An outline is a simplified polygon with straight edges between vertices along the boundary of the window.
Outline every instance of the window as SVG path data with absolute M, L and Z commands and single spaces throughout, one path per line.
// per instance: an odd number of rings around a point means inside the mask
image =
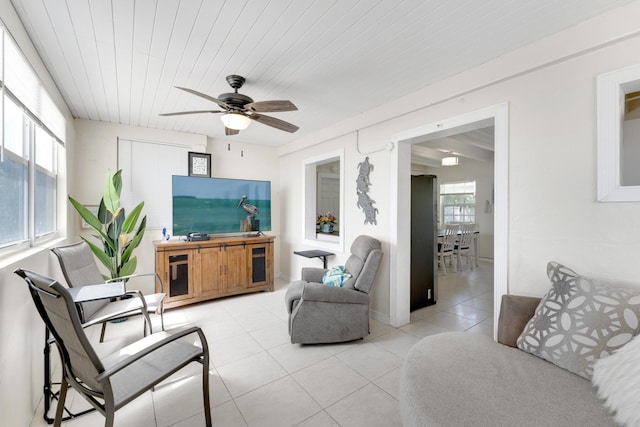
M 640 176 L 637 172 L 637 165 L 640 160 L 640 150 L 637 142 L 640 134 L 640 121 L 638 111 L 637 100 L 640 90 L 640 64 L 601 74 L 597 78 L 597 137 L 598 141 L 597 154 L 597 199 L 601 202 L 621 202 L 640 201 Z
M 444 224 L 468 222 L 475 222 L 476 186 L 476 181 L 468 181 L 470 182 L 450 183 L 445 183 L 440 185 L 440 195 L 441 217 Z
M 56 213 L 57 187 L 57 168 L 58 154 L 66 126 L 64 118 L 43 88 L 37 77 L 8 33 L 0 27 L 0 40 L 4 47 L 4 58 L 0 55 L 0 61 L 4 60 L 4 74 L 0 73 L 0 137 L 0 179 L 0 248 L 25 243 L 32 245 L 41 238 L 53 235 L 57 229 Z
M 56 190 L 57 186 L 56 165 L 57 161 L 56 150 L 57 145 L 55 140 L 43 129 L 31 123 L 35 128 L 35 166 L 34 211 L 35 219 L 35 237 L 41 237 L 56 231 Z

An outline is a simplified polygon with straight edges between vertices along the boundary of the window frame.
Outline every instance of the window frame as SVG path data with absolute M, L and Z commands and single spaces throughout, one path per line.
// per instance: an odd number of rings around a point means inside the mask
M 640 201 L 640 185 L 623 185 L 622 180 L 622 132 L 624 109 L 624 98 L 626 93 L 640 90 L 640 64 L 608 72 L 597 76 L 596 83 L 597 105 L 597 184 L 596 197 L 598 202 L 625 202 Z
M 62 200 L 60 189 L 60 178 L 59 167 L 64 145 L 66 119 L 63 114 L 52 101 L 40 78 L 33 69 L 19 46 L 4 25 L 0 21 L 0 34 L 3 54 L 8 44 L 12 44 L 15 52 L 15 67 L 19 69 L 28 69 L 29 75 L 35 86 L 29 90 L 37 94 L 37 98 L 22 100 L 11 90 L 12 85 L 19 86 L 20 82 L 7 82 L 4 68 L 0 68 L 0 162 L 7 158 L 26 166 L 25 204 L 24 209 L 26 238 L 0 243 L 0 257 L 44 244 L 59 238 L 66 228 L 60 221 L 60 212 Z M 16 153 L 6 145 L 4 125 L 8 101 L 12 103 L 20 112 L 22 120 L 21 139 L 22 137 L 21 153 Z M 38 182 L 44 177 L 45 183 L 45 207 L 36 206 L 39 201 Z M 44 230 L 37 226 L 36 222 L 40 217 L 35 213 L 38 211 L 45 211 Z M 44 163 L 38 152 L 44 146 L 46 150 L 46 157 Z M 2 67 L 9 67 L 6 57 L 0 59 L 3 63 Z M 36 140 L 37 136 L 44 137 L 45 141 Z M 30 109 L 25 102 L 32 106 L 35 110 Z M 48 126 L 54 126 L 54 133 Z
M 440 184 L 438 189 L 440 206 L 439 212 L 442 225 L 467 222 L 475 223 L 477 215 L 476 211 L 477 205 L 477 180 L 466 180 L 468 181 L 445 182 Z M 450 222 L 446 222 L 445 207 L 460 207 L 464 208 L 469 207 L 473 207 L 473 219 L 469 220 L 470 215 L 466 214 L 462 214 L 462 220 L 454 220 Z M 444 197 L 448 195 L 469 195 L 473 194 L 474 203 L 466 203 L 444 204 Z M 473 193 L 466 192 L 452 193 L 443 193 L 442 191 L 443 187 L 462 184 L 464 185 L 473 183 Z

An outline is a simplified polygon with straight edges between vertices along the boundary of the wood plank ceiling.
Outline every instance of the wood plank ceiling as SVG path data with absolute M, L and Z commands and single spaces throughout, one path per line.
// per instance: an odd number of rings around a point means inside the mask
M 218 108 L 213 103 L 173 88 L 180 85 L 214 96 L 231 91 L 224 77 L 230 74 L 240 74 L 248 79 L 241 92 L 256 100 L 287 99 L 295 103 L 300 111 L 269 114 L 300 126 L 299 132 L 291 134 L 256 123 L 228 140 L 279 146 L 478 65 L 603 12 L 630 2 L 630 0 L 340 0 L 11 0 L 74 117 L 123 124 L 204 134 L 217 138 L 226 138 L 218 115 L 205 114 L 159 118 L 158 113 Z

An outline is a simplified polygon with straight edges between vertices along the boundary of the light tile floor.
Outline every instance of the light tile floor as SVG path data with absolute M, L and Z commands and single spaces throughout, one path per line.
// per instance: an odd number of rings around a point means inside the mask
M 212 410 L 214 425 L 227 427 L 242 426 L 399 426 L 398 395 L 399 373 L 404 358 L 411 346 L 424 336 L 449 331 L 466 331 L 493 336 L 493 264 L 481 262 L 478 269 L 439 276 L 438 303 L 411 313 L 411 323 L 397 329 L 375 320 L 371 320 L 371 334 L 363 340 L 342 344 L 305 346 L 290 344 L 287 329 L 287 315 L 283 300 L 288 283 L 276 281 L 276 291 L 237 296 L 167 311 L 164 324 L 169 328 L 191 323 L 201 327 L 207 337 L 212 358 L 211 375 Z M 117 412 L 115 423 L 116 427 L 202 426 L 204 421 L 201 399 L 200 365 L 194 363 Z M 139 317 L 121 323 L 108 325 L 105 343 L 96 344 L 97 351 L 102 354 L 140 337 L 141 321 Z M 104 418 L 96 412 L 65 422 L 65 426 L 88 426 L 103 425 Z M 67 400 L 72 411 L 79 411 L 89 405 L 72 391 Z M 41 402 L 31 427 L 46 426 Z M 86 329 L 93 343 L 97 343 L 100 331 L 98 326 Z M 53 361 L 58 366 L 55 378 L 59 378 L 59 362 Z

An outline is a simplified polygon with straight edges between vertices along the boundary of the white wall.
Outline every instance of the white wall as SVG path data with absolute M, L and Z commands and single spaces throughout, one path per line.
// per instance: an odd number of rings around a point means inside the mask
M 388 254 L 388 230 L 390 226 L 388 203 L 389 192 L 390 156 L 388 151 L 368 154 L 370 163 L 374 166 L 369 176 L 371 185 L 368 194 L 379 210 L 377 217 L 377 225 L 364 224 L 364 213 L 357 207 L 356 182 L 358 171 L 357 165 L 365 159 L 367 151 L 358 152 L 357 136 L 355 132 L 322 143 L 309 149 L 291 153 L 280 157 L 281 206 L 282 210 L 280 239 L 281 243 L 281 266 L 283 274 L 292 280 L 300 278 L 301 268 L 305 266 L 321 267 L 321 261 L 290 255 L 296 250 L 315 249 L 302 243 L 303 197 L 304 172 L 303 165 L 305 159 L 313 158 L 325 153 L 334 151 L 338 148 L 344 148 L 344 162 L 345 176 L 344 183 L 345 205 L 340 227 L 345 242 L 345 250 L 328 259 L 330 266 L 343 264 L 348 256 L 351 243 L 359 234 L 368 234 L 383 241 L 383 251 Z M 383 261 L 374 286 L 372 308 L 380 319 L 388 321 L 388 278 L 388 259 Z M 360 146 L 366 148 L 368 144 L 360 137 Z
M 640 203 L 596 203 L 596 112 L 595 79 L 597 75 L 636 63 L 640 40 L 640 26 L 634 17 L 640 16 L 640 1 L 603 15 L 405 97 L 341 122 L 280 148 L 284 200 L 299 200 L 302 175 L 300 161 L 321 151 L 344 147 L 347 152 L 346 170 L 351 172 L 362 158 L 354 149 L 356 131 L 365 150 L 376 150 L 384 146 L 396 133 L 506 102 L 509 109 L 509 157 L 508 224 L 497 224 L 508 230 L 508 288 L 510 293 L 541 296 L 547 291 L 546 264 L 551 260 L 565 263 L 582 274 L 640 285 L 635 273 L 635 260 L 640 252 Z M 357 223 L 360 214 L 352 199 L 345 201 L 347 216 L 352 219 L 345 227 L 347 246 L 361 232 L 379 237 L 387 245 L 397 245 L 398 256 L 405 256 L 409 242 L 397 242 L 386 217 L 390 205 L 397 197 L 386 184 L 397 166 L 391 153 L 382 151 L 370 156 L 374 165 L 372 195 L 380 209 L 378 226 L 363 227 Z M 391 261 L 386 250 L 382 269 L 378 275 L 373 302 L 376 317 L 383 318 L 391 313 L 389 291 L 396 286 L 409 286 L 388 277 Z M 302 215 L 301 203 L 290 203 L 284 212 L 283 221 L 292 223 L 283 237 L 289 250 L 299 249 L 303 241 L 297 221 Z M 299 275 L 300 267 L 310 262 L 293 258 L 283 269 L 292 277 Z M 355 192 L 353 178 L 345 180 L 347 196 Z M 344 256 L 332 259 L 333 264 L 342 263 Z M 407 218 L 399 217 L 397 223 L 407 222 Z
M 277 236 L 279 212 L 277 160 L 274 148 L 232 142 L 229 151 L 227 141 L 215 141 L 203 135 L 191 134 L 109 123 L 78 119 L 75 120 L 78 156 L 73 168 L 79 176 L 83 177 L 70 185 L 69 193 L 81 203 L 97 205 L 101 197 L 105 174 L 109 168 L 112 172 L 117 170 L 117 138 L 178 144 L 191 147 L 196 151 L 205 151 L 212 154 L 212 176 L 218 177 L 272 180 L 273 230 L 269 233 Z M 148 228 L 141 244 L 135 251 L 138 261 L 138 271 L 143 272 L 155 271 L 155 257 L 152 241 L 161 239 L 161 228 Z M 74 210 L 72 214 L 75 234 L 82 234 L 87 237 L 91 236 L 90 230 L 80 230 L 80 218 Z M 144 168 L 144 159 L 133 159 L 138 162 L 138 167 Z M 169 187 L 166 192 L 167 198 L 172 194 Z M 186 158 L 175 160 L 188 163 Z M 276 274 L 280 271 L 278 267 L 274 266 Z

